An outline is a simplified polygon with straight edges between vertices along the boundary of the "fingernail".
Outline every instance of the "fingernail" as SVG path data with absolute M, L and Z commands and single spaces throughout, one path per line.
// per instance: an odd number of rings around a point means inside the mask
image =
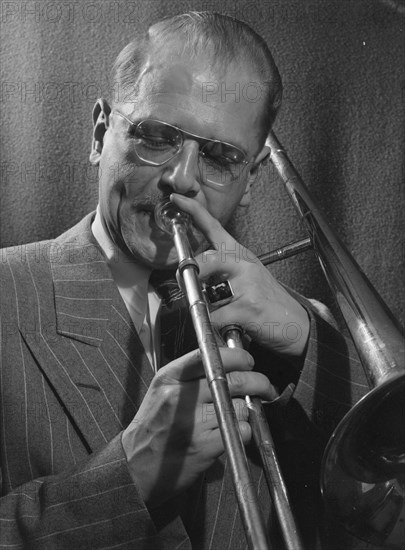
M 177 194 L 172 193 L 170 196 L 170 200 L 174 199 L 180 201 L 180 202 L 185 200 L 185 197 L 182 195 L 175 193 Z

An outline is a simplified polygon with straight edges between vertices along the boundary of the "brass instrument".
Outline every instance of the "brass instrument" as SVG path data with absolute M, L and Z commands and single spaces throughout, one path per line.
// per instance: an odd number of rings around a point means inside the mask
M 187 232 L 189 217 L 169 201 L 164 201 L 155 207 L 155 220 L 160 229 L 172 235 L 179 260 L 178 272 L 182 280 L 199 346 L 207 379 L 209 383 L 225 449 L 231 464 L 231 471 L 236 495 L 249 546 L 253 550 L 265 550 L 270 547 L 256 492 L 250 477 L 249 469 L 242 441 L 237 435 L 239 430 L 213 328 L 209 317 L 208 308 L 198 276 L 199 268 L 194 258 L 188 241 Z M 271 432 L 260 399 L 256 397 L 245 396 L 249 412 L 249 418 L 254 440 L 260 454 L 268 488 L 277 513 L 284 542 L 287 550 L 302 550 L 303 546 L 295 519 L 292 513 L 286 486 L 282 476 Z M 308 238 L 267 254 L 262 260 L 267 264 L 308 249 L 310 244 Z M 221 328 L 221 334 L 228 347 L 242 347 L 242 328 L 236 325 Z M 249 500 L 240 492 L 243 487 L 250 487 Z
M 324 455 L 321 476 L 321 489 L 327 508 L 332 516 L 340 521 L 348 531 L 359 538 L 382 547 L 400 549 L 404 547 L 405 495 L 405 354 L 403 333 L 387 307 L 355 261 L 328 225 L 274 134 L 270 133 L 266 143 L 271 149 L 271 158 L 299 215 L 309 234 L 313 247 L 351 335 L 372 390 L 353 407 L 336 428 L 328 444 Z
M 299 550 L 304 548 L 296 521 L 292 513 L 289 497 L 277 456 L 275 446 L 269 425 L 266 418 L 260 398 L 256 397 L 246 396 L 245 398 L 249 411 L 249 421 L 252 431 L 253 440 L 259 450 L 267 485 L 277 516 L 282 536 L 287 550 Z M 242 338 L 242 328 L 237 325 L 230 325 L 221 329 L 221 335 L 229 348 L 243 347 Z M 279 248 L 279 255 L 281 251 Z
M 226 377 L 214 331 L 211 324 L 207 303 L 203 295 L 200 281 L 198 277 L 199 267 L 193 256 L 187 235 L 188 215 L 178 210 L 169 200 L 158 205 L 155 209 L 155 220 L 159 227 L 173 236 L 174 242 L 179 260 L 178 272 L 182 280 L 199 346 L 206 377 L 209 385 L 222 439 L 226 450 L 238 504 L 248 543 L 251 550 L 266 550 L 270 548 L 268 535 L 259 505 L 257 494 L 254 490 L 249 491 L 249 500 L 244 493 L 247 487 L 253 488 L 243 444 Z
M 307 249 L 310 244 L 315 252 L 340 308 L 357 350 L 372 390 L 356 404 L 343 419 L 334 432 L 325 451 L 321 475 L 321 489 L 327 510 L 351 533 L 359 538 L 383 548 L 402 549 L 404 544 L 405 494 L 405 448 L 404 421 L 405 392 L 404 339 L 400 328 L 385 304 L 352 257 L 328 225 L 274 134 L 270 133 L 266 142 L 271 150 L 271 158 L 299 215 L 309 234 L 309 238 L 259 257 L 265 265 Z M 260 550 L 270 547 L 255 495 L 247 501 L 240 493 L 241 483 L 249 483 L 249 471 L 235 416 L 229 413 L 233 407 L 198 276 L 198 267 L 192 255 L 186 235 L 187 215 L 178 211 L 170 202 L 157 207 L 155 217 L 163 219 L 160 227 L 173 235 L 179 258 L 179 271 L 182 276 L 207 376 L 211 389 L 225 448 L 231 463 L 234 482 L 240 510 L 250 548 Z M 268 443 L 270 431 L 256 398 L 248 398 L 248 403 L 258 405 L 257 414 L 251 414 L 253 433 L 265 433 L 265 443 L 257 441 L 258 446 L 267 449 L 271 461 L 268 467 L 264 456 L 264 468 L 286 545 L 287 550 L 301 550 L 302 544 L 293 518 L 274 450 Z M 240 336 L 233 326 L 224 337 L 226 341 L 233 340 L 233 346 L 240 345 Z

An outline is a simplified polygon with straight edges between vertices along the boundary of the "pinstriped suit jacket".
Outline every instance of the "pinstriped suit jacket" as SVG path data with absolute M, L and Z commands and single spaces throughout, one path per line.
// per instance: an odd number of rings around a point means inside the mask
M 153 373 L 126 309 L 90 230 L 92 214 L 56 240 L 2 250 L 0 258 L 1 281 L 0 456 L 0 548 L 61 549 L 86 548 L 142 549 L 245 548 L 246 544 L 226 466 L 226 459 L 219 460 L 187 494 L 150 514 L 130 477 L 121 445 L 121 432 L 133 418 L 150 384 Z M 292 396 L 284 400 L 284 407 L 268 411 L 276 420 L 276 433 L 290 488 L 307 541 L 315 548 L 316 503 L 317 499 L 316 475 L 325 439 L 340 418 L 365 392 L 366 382 L 358 372 L 350 385 L 357 359 L 348 351 L 343 336 L 311 313 L 312 327 L 305 365 Z M 163 356 L 181 352 L 180 346 L 173 350 L 173 342 L 188 340 L 176 311 L 162 337 Z M 273 521 L 266 491 L 262 491 L 263 477 L 252 451 L 253 478 L 258 487 L 269 524 Z M 279 359 L 262 362 L 261 351 L 256 349 L 257 364 L 283 378 Z

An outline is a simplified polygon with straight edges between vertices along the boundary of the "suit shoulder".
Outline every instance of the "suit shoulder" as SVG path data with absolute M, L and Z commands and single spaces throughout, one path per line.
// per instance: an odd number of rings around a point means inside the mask
M 36 242 L 13 246 L 1 249 L 0 250 L 0 267 L 1 271 L 8 270 L 11 265 L 13 269 L 20 270 L 26 270 L 28 263 L 40 264 L 49 263 L 50 251 L 53 246 L 55 241 L 51 240 L 45 240 Z
M 45 294 L 51 296 L 52 286 L 52 281 L 50 257 L 54 241 L 48 240 L 5 248 L 0 250 L 0 292 L 1 314 L 5 319 L 14 316 L 13 312 L 17 308 L 21 315 L 24 310 L 28 314 L 33 302 L 39 294 Z M 49 302 L 51 298 L 44 301 Z

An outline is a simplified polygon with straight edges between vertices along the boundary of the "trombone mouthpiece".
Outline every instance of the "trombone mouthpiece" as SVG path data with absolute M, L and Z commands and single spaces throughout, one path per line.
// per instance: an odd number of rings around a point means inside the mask
M 157 225 L 161 230 L 170 234 L 173 234 L 173 224 L 179 224 L 183 225 L 187 228 L 190 222 L 190 216 L 186 213 L 182 211 L 175 205 L 171 201 L 167 199 L 167 200 L 162 201 L 156 205 L 154 213 L 155 221 Z

